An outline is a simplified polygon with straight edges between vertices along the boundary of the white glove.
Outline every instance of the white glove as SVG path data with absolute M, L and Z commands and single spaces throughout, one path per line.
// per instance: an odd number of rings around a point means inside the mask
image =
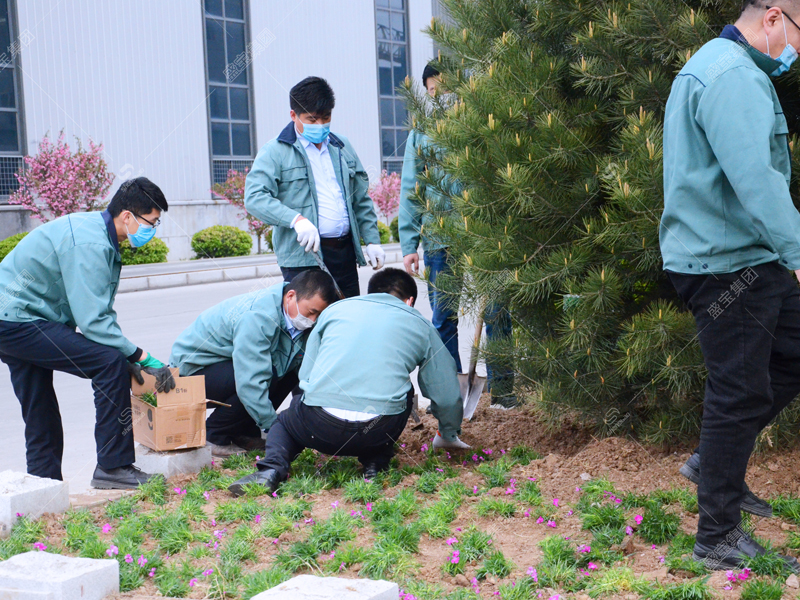
M 454 441 L 447 441 L 437 432 L 437 433 L 432 442 L 433 448 L 438 449 L 468 449 L 472 447 L 465 443 L 458 438 Z
M 293 227 L 297 233 L 297 240 L 300 245 L 305 247 L 305 251 L 308 252 L 312 250 L 315 252 L 319 252 L 320 242 L 320 237 L 318 229 L 307 219 L 301 216 L 295 223 Z
M 371 266 L 372 265 L 374 270 L 377 270 L 383 267 L 385 262 L 385 253 L 381 246 L 377 244 L 370 244 L 366 246 L 367 259 Z

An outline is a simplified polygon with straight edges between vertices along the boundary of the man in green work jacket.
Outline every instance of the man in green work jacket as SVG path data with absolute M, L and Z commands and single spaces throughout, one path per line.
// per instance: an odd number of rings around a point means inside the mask
M 229 299 L 205 311 L 179 337 L 173 346 L 170 363 L 180 368 L 180 375 L 205 375 L 207 397 L 230 406 L 212 406 L 216 409 L 207 419 L 207 439 L 215 457 L 222 458 L 249 450 L 264 450 L 261 430 L 269 430 L 276 417 L 276 410 L 298 382 L 297 372 L 301 363 L 309 331 L 323 310 L 338 298 L 333 282 L 328 274 L 319 270 L 302 272 L 289 283 L 284 282 Z
M 135 459 L 130 403 L 131 374 L 142 383 L 141 369 L 156 376 L 159 391 L 176 387 L 167 367 L 123 336 L 113 306 L 121 271 L 120 242 L 128 239 L 134 248 L 150 242 L 168 204 L 161 190 L 145 177 L 123 182 L 104 212 L 74 213 L 54 220 L 33 230 L 0 262 L 0 359 L 8 366 L 14 391 L 21 405 L 25 428 L 28 474 L 62 480 L 63 431 L 57 398 L 53 386 L 53 371 L 60 371 L 92 380 L 96 413 L 95 437 L 98 461 L 91 484 L 103 489 L 135 488 L 150 477 L 132 465 Z
M 365 241 L 368 260 L 376 270 L 384 265 L 385 255 L 381 247 L 374 205 L 368 194 L 369 179 L 353 147 L 345 137 L 330 132 L 331 115 L 335 104 L 334 92 L 323 78 L 309 76 L 290 90 L 290 122 L 279 135 L 261 148 L 246 179 L 244 201 L 246 210 L 253 216 L 274 227 L 272 240 L 279 265 L 286 281 L 290 281 L 300 271 L 319 268 L 311 252 L 321 251 L 323 261 L 345 295 L 350 297 L 360 294 L 357 267 L 366 264 L 360 241 Z
M 417 291 L 414 279 L 402 270 L 389 268 L 374 275 L 369 282 L 368 295 L 337 302 L 323 313 L 309 339 L 300 373 L 300 386 L 304 392 L 303 397 L 280 415 L 268 434 L 265 455 L 257 464 L 259 470 L 232 484 L 228 490 L 241 496 L 247 484 L 261 484 L 273 491 L 287 477 L 291 463 L 304 448 L 310 447 L 328 455 L 357 456 L 364 467 L 364 477 L 371 480 L 381 471 L 387 469 L 394 454 L 394 445 L 404 429 L 411 411 L 413 390 L 410 374 L 419 366 L 418 380 L 422 394 L 431 399 L 433 415 L 439 420 L 439 432 L 434 441 L 434 447 L 469 448 L 459 438 L 463 407 L 453 359 L 445 349 L 434 327 L 414 307 Z
M 741 525 L 741 509 L 771 517 L 771 506 L 751 493 L 745 483 L 746 467 L 758 433 L 800 393 L 800 293 L 791 271 L 800 277 L 800 218 L 789 192 L 791 160 L 786 119 L 770 78 L 786 72 L 796 58 L 800 42 L 800 1 L 777 0 L 769 6 L 760 0 L 747 1 L 740 19 L 693 55 L 675 79 L 666 108 L 663 139 L 665 204 L 660 232 L 664 269 L 696 320 L 699 341 L 708 371 L 699 450 L 680 471 L 698 483 L 699 521 L 694 556 L 712 569 L 733 569 L 765 551 Z M 799 564 L 793 557 L 783 557 L 787 567 L 797 572 Z

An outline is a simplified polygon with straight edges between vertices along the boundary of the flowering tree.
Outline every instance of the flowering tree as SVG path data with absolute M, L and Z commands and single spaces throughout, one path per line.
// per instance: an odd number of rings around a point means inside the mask
M 399 204 L 399 200 L 401 181 L 399 174 L 395 173 L 390 174 L 383 170 L 380 179 L 377 183 L 370 187 L 369 194 L 374 203 L 379 211 L 389 223 L 389 219 L 397 209 Z
M 102 156 L 103 146 L 90 140 L 88 150 L 82 147 L 80 140 L 76 138 L 78 148 L 74 153 L 66 142 L 62 131 L 54 145 L 47 134 L 40 143 L 38 154 L 24 158 L 25 167 L 15 175 L 21 187 L 9 197 L 9 203 L 20 205 L 29 210 L 32 216 L 44 222 L 75 212 L 102 210 L 105 206 L 104 201 L 114 178 Z
M 249 168 L 243 172 L 239 172 L 233 169 L 228 171 L 228 176 L 226 182 L 215 184 L 211 190 L 213 195 L 218 198 L 223 199 L 240 209 L 240 217 L 247 221 L 249 232 L 257 237 L 257 246 L 259 255 L 262 251 L 261 240 L 263 235 L 266 239 L 272 227 L 266 224 L 247 213 L 244 206 L 244 189 L 246 177 Z

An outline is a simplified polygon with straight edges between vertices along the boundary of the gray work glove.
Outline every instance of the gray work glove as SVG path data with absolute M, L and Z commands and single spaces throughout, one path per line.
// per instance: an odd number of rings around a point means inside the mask
M 167 365 L 159 368 L 153 367 L 146 367 L 142 368 L 143 371 L 155 377 L 156 379 L 156 392 L 160 393 L 163 392 L 167 392 L 173 390 L 176 386 L 171 370 Z
M 141 374 L 142 368 L 138 363 L 134 363 L 128 362 L 127 367 L 128 372 L 140 385 L 144 385 L 144 379 Z

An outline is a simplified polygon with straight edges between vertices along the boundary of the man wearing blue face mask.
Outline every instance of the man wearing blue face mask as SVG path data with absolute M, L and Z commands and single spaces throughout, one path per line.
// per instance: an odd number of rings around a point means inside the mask
M 53 371 L 61 371 L 92 380 L 96 413 L 97 464 L 91 484 L 99 489 L 133 489 L 150 477 L 133 466 L 135 458 L 133 436 L 130 424 L 130 394 L 131 374 L 143 383 L 142 370 L 155 375 L 159 391 L 176 387 L 168 368 L 122 335 L 113 306 L 121 271 L 120 243 L 126 239 L 136 248 L 150 241 L 168 204 L 160 188 L 142 177 L 122 183 L 104 212 L 74 213 L 51 221 L 30 232 L 0 264 L 0 359 L 8 366 L 16 396 L 20 401 L 25 427 L 28 474 L 62 480 L 63 433 L 57 398 L 53 386 Z
M 273 226 L 273 246 L 285 280 L 290 281 L 300 271 L 319 268 L 311 252 L 321 251 L 323 261 L 347 298 L 360 294 L 357 266 L 367 264 L 361 248 L 361 240 L 365 241 L 367 259 L 374 269 L 382 268 L 385 257 L 380 241 L 374 205 L 368 194 L 369 179 L 355 151 L 346 138 L 330 132 L 331 117 L 335 102 L 333 91 L 323 78 L 309 76 L 290 90 L 290 122 L 279 135 L 261 148 L 246 179 L 244 200 L 247 211 L 255 217 Z
M 693 557 L 712 569 L 733 569 L 765 551 L 741 524 L 741 510 L 762 516 L 772 516 L 772 506 L 755 496 L 745 484 L 746 467 L 757 436 L 800 392 L 800 293 L 790 271 L 800 280 L 800 218 L 789 192 L 791 158 L 787 122 L 770 78 L 785 73 L 796 59 L 800 40 L 800 0 L 746 1 L 737 24 L 725 27 L 720 37 L 707 43 L 689 60 L 674 81 L 665 112 L 663 141 L 665 205 L 659 233 L 666 273 L 695 318 L 700 344 L 708 372 L 699 449 L 680 470 L 683 475 L 698 483 L 699 523 Z M 800 567 L 794 557 L 782 557 L 787 567 L 797 573 Z

